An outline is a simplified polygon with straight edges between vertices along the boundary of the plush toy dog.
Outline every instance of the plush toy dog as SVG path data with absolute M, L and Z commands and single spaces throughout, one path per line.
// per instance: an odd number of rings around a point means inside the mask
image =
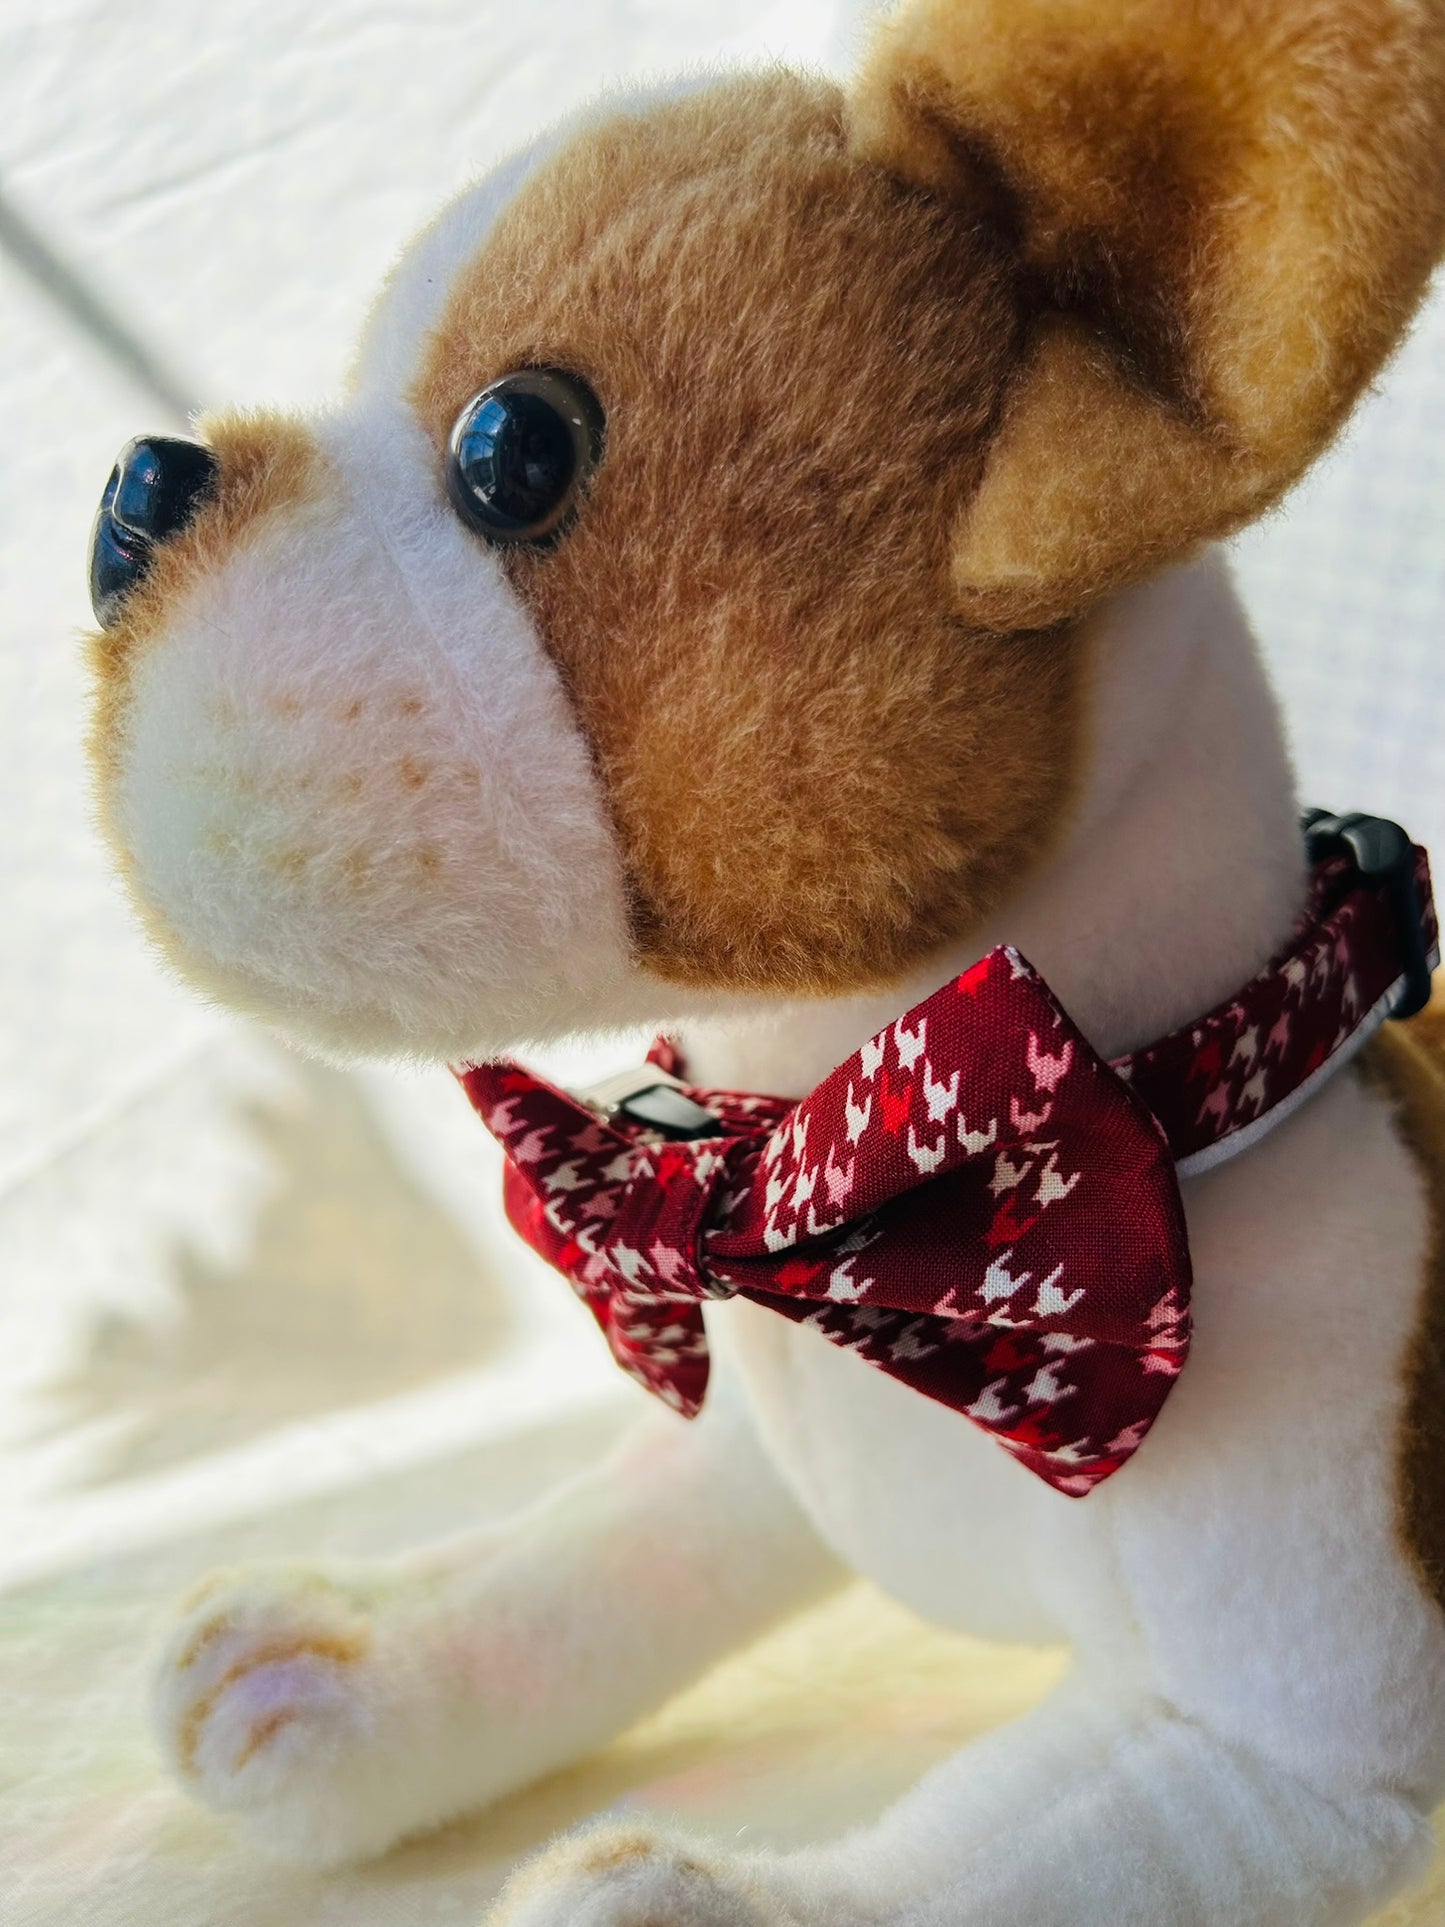
M 217 415 L 199 443 L 133 443 L 113 476 L 95 533 L 95 752 L 109 829 L 148 928 L 189 979 L 327 1050 L 448 1059 L 509 1154 L 512 1216 L 589 1300 L 621 1362 L 659 1395 L 617 1457 L 510 1530 L 381 1571 L 233 1573 L 192 1599 L 157 1688 L 164 1743 L 183 1781 L 275 1849 L 322 1863 L 374 1852 L 583 1755 L 851 1566 L 940 1622 L 1015 1641 L 1070 1639 L 1078 1664 L 1054 1702 L 944 1766 L 874 1826 L 803 1855 L 716 1855 L 637 1829 L 565 1841 L 516 1880 L 496 1916 L 520 1927 L 750 1923 L 1083 1927 L 1355 1922 L 1423 1864 L 1445 1778 L 1445 1044 L 1434 1016 L 1368 1034 L 1423 1001 L 1435 944 L 1424 861 L 1390 825 L 1324 817 L 1302 838 L 1277 715 L 1214 540 L 1265 510 L 1327 444 L 1408 323 L 1445 236 L 1445 4 L 1440 0 L 917 0 L 882 29 L 851 91 L 781 73 L 688 87 L 608 109 L 540 142 L 446 210 L 397 269 L 368 327 L 349 399 L 324 418 Z M 521 1044 L 648 1019 L 675 1038 L 637 1078 L 577 1100 L 495 1058 Z

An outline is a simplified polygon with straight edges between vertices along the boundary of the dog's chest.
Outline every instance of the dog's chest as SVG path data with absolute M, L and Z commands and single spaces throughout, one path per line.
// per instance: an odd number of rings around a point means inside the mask
M 1179 1384 L 1134 1461 L 1086 1500 L 1064 1498 L 1015 1462 L 966 1419 L 767 1309 L 740 1301 L 708 1308 L 713 1340 L 737 1364 L 766 1444 L 819 1530 L 851 1566 L 932 1620 L 985 1636 L 1022 1641 L 1074 1636 L 1130 1621 L 1146 1608 L 1138 1593 L 1171 1592 L 1197 1561 L 1207 1591 L 1218 1593 L 1205 1525 L 1258 1521 L 1260 1563 L 1286 1558 L 1276 1523 L 1283 1505 L 1296 1560 L 1337 1539 L 1339 1495 L 1348 1491 L 1359 1557 L 1378 1588 L 1385 1565 L 1402 1573 L 1412 1557 L 1400 1488 L 1406 1382 L 1418 1340 L 1431 1242 L 1424 1186 L 1385 1101 L 1353 1076 L 1342 1077 L 1264 1144 L 1185 1189 L 1194 1265 L 1195 1343 Z
M 1071 1504 L 1058 1499 L 967 1420 L 766 1309 L 739 1300 L 710 1312 L 710 1330 L 737 1367 L 772 1456 L 820 1532 L 850 1566 L 931 1620 L 986 1637 L 1025 1641 L 1057 1639 L 1064 1630 L 1038 1593 L 1035 1563 Z

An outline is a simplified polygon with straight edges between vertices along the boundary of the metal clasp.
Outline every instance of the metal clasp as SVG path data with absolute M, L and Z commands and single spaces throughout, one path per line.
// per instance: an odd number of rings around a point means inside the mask
M 577 1095 L 582 1102 L 607 1121 L 621 1117 L 659 1137 L 674 1141 L 689 1141 L 725 1135 L 726 1126 L 712 1113 L 689 1096 L 679 1079 L 655 1066 L 645 1063 L 607 1077 Z

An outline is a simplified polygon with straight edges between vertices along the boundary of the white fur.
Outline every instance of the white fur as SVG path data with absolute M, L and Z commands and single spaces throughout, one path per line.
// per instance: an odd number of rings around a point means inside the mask
M 826 1586 L 837 1571 L 769 1467 L 739 1403 L 722 1394 L 695 1426 L 683 1427 L 659 1407 L 610 1459 L 505 1529 L 468 1537 L 392 1566 L 253 1569 L 218 1575 L 171 1631 L 157 1676 L 155 1716 L 167 1756 L 199 1798 L 239 1817 L 267 1850 L 322 1866 L 358 1857 L 506 1792 L 595 1750 L 726 1652 Z M 367 1648 L 357 1660 L 338 1664 L 333 1643 L 361 1636 Z M 278 1711 L 289 1719 L 247 1759 L 247 1751 Z
M 620 869 L 588 756 L 554 670 L 491 553 L 468 535 L 445 502 L 432 447 L 398 402 L 360 401 L 317 431 L 334 473 L 320 500 L 275 518 L 194 589 L 137 667 L 125 747 L 119 817 L 142 891 L 231 999 L 334 1047 L 458 1058 L 577 1024 L 626 973 L 628 949 Z
M 874 1826 L 801 1855 L 712 1858 L 666 1836 L 574 1839 L 534 1866 L 501 1906 L 513 1927 L 945 1927 L 1306 1927 L 1355 1922 L 1422 1862 L 1430 1807 L 1445 1791 L 1445 1623 L 1398 1542 L 1394 1459 L 1429 1225 L 1422 1183 L 1380 1101 L 1347 1076 L 1246 1157 L 1185 1187 L 1196 1269 L 1196 1350 L 1154 1433 L 1126 1470 L 1083 1503 L 1054 1494 L 963 1421 L 785 1321 L 742 1303 L 708 1308 L 745 1419 L 721 1399 L 696 1427 L 652 1415 L 619 1459 L 514 1527 L 399 1566 L 331 1574 L 241 1573 L 196 1605 L 163 1660 L 156 1697 L 163 1736 L 205 1800 L 240 1815 L 267 1847 L 322 1862 L 369 1853 L 580 1755 L 849 1564 L 943 1622 L 1017 1640 L 1069 1637 L 1079 1662 L 1053 1702 L 946 1764 Z M 141 668 L 125 765 L 124 822 L 148 889 L 233 993 L 335 1042 L 452 1053 L 673 1009 L 627 958 L 622 873 L 583 744 L 551 668 L 492 560 L 449 518 L 429 448 L 392 394 L 445 275 L 489 217 L 482 203 L 433 234 L 377 319 L 358 397 L 323 433 L 338 479 L 321 504 L 278 519 L 191 598 Z M 1224 569 L 1210 559 L 1118 600 L 1094 620 L 1090 779 L 1072 839 L 994 926 L 887 994 L 781 1009 L 726 998 L 692 1014 L 687 1047 L 703 1081 L 800 1092 L 947 974 L 1005 935 L 1030 956 L 1098 1047 L 1114 1053 L 1170 1028 L 1243 983 L 1287 933 L 1304 885 L 1292 785 L 1275 709 Z M 397 787 L 405 755 L 438 765 L 423 789 Z M 373 721 L 347 736 L 336 715 L 356 698 Z M 417 883 L 423 845 L 445 857 L 431 889 Z

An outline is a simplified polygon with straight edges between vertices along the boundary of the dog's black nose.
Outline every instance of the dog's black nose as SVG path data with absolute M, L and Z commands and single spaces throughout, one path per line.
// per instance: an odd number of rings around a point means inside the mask
M 187 525 L 201 500 L 213 491 L 219 464 L 213 453 L 199 442 L 172 437 L 155 436 L 133 439 L 123 450 L 104 490 L 92 532 L 89 591 L 97 620 L 104 629 L 115 625 L 125 594 L 143 577 L 151 563 L 154 546 Z

